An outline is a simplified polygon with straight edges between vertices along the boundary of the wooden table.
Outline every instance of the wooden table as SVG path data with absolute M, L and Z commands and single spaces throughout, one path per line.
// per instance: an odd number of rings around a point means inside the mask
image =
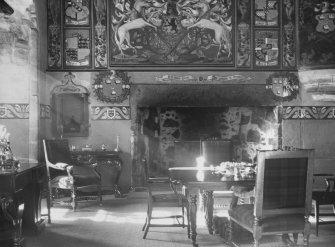
M 190 214 L 190 219 L 191 237 L 193 246 L 198 246 L 196 242 L 196 238 L 197 234 L 196 230 L 197 226 L 197 198 L 200 192 L 205 193 L 206 207 L 206 219 L 208 228 L 210 233 L 214 232 L 212 231 L 213 208 L 213 191 L 217 191 L 228 190 L 225 188 L 229 188 L 234 185 L 247 186 L 254 186 L 255 182 L 254 178 L 247 179 L 227 180 L 222 181 L 220 176 L 213 173 L 213 168 L 209 167 L 204 167 L 200 168 L 194 167 L 175 167 L 173 168 L 169 168 L 170 178 L 173 180 L 178 180 L 183 186 L 183 193 L 187 198 L 189 202 Z
M 13 224 L 15 246 L 21 246 L 23 239 L 21 235 L 21 231 L 26 234 L 39 232 L 44 226 L 44 222 L 41 218 L 41 201 L 40 194 L 41 188 L 45 174 L 45 166 L 38 163 L 21 163 L 19 169 L 15 170 L 0 170 L 0 189 L 1 209 L 5 218 L 9 219 Z

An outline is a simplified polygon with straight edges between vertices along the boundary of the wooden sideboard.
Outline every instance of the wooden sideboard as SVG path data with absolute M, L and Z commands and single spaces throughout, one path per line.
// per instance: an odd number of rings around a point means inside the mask
M 107 194 L 112 191 L 116 197 L 122 196 L 120 188 L 118 184 L 121 174 L 123 166 L 123 162 L 120 156 L 120 152 L 112 151 L 94 150 L 96 151 L 72 151 L 71 153 L 73 159 L 81 163 L 88 163 L 92 164 L 96 163 L 98 164 L 97 171 L 101 174 L 102 178 L 102 189 L 103 193 Z
M 45 166 L 38 163 L 21 163 L 19 169 L 15 170 L 0 170 L 0 197 L 1 201 L 0 216 L 1 225 L 0 228 L 0 240 L 9 239 L 13 239 L 16 246 L 21 246 L 23 242 L 22 231 L 24 235 L 37 233 L 44 228 L 44 222 L 41 218 L 41 200 L 40 193 L 42 188 L 45 175 Z

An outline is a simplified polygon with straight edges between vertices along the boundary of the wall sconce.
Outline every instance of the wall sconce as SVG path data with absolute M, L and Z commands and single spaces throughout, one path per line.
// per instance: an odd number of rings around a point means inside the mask
M 98 100 L 103 102 L 114 103 L 119 103 L 125 100 L 129 96 L 130 92 L 130 78 L 125 71 L 119 71 L 112 70 L 106 71 L 99 72 L 93 84 L 93 89 L 94 93 Z

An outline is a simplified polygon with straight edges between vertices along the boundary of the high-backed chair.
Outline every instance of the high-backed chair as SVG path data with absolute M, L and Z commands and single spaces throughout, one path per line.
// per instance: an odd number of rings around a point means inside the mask
M 220 165 L 221 162 L 228 161 L 232 161 L 232 144 L 230 140 L 202 140 L 201 143 L 201 154 L 204 158 L 207 165 L 213 165 L 215 166 Z
M 304 246 L 308 246 L 311 225 L 308 219 L 310 214 L 312 203 L 313 162 L 313 150 L 297 150 L 295 151 L 257 151 L 257 166 L 255 196 L 255 204 L 232 205 L 229 211 L 230 221 L 240 226 L 253 234 L 254 242 L 254 246 L 259 246 L 262 236 L 267 235 L 275 235 L 279 234 L 283 236 L 293 232 L 297 243 L 297 233 L 303 233 L 303 238 Z
M 175 141 L 174 144 L 174 167 L 194 167 L 196 164 L 196 158 L 197 158 L 201 155 L 200 148 L 201 142 L 199 141 Z
M 334 189 L 335 183 L 335 175 L 331 173 L 315 173 L 314 176 L 314 182 L 315 186 L 312 193 L 312 204 L 314 209 L 315 225 L 315 233 L 317 237 L 319 230 L 319 225 L 331 224 L 335 224 L 335 187 Z M 332 212 L 328 212 L 320 213 L 320 205 L 331 205 L 332 209 Z M 321 220 L 324 216 L 328 216 L 327 220 Z M 321 187 L 320 189 L 320 183 L 322 183 Z M 332 219 L 328 217 L 331 215 Z
M 187 199 L 181 192 L 179 187 L 178 181 L 173 181 L 168 177 L 162 177 L 156 178 L 147 176 L 146 180 L 147 184 L 148 192 L 148 199 L 147 216 L 145 222 L 143 226 L 142 231 L 144 231 L 143 239 L 145 239 L 148 233 L 150 227 L 187 227 L 188 238 L 190 238 L 189 210 L 189 204 Z M 169 215 L 153 216 L 153 211 L 157 208 L 171 208 L 175 212 Z M 170 221 L 167 222 L 168 219 L 173 219 L 176 221 L 173 223 Z M 159 220 L 162 222 L 156 222 L 152 223 L 152 220 L 156 221 Z M 181 212 L 174 213 L 179 209 L 181 209 Z M 185 224 L 185 217 L 187 221 Z M 144 159 L 143 162 L 147 162 Z M 182 149 L 178 149 L 179 151 Z
M 96 171 L 96 165 L 80 164 L 72 160 L 68 140 L 63 139 L 61 140 L 43 140 L 43 144 L 48 181 L 48 191 L 49 195 L 47 201 L 49 223 L 50 221 L 50 209 L 53 204 L 71 205 L 74 211 L 76 210 L 78 201 L 85 200 L 89 200 L 93 199 L 102 202 L 101 187 L 101 175 Z M 63 196 L 67 196 L 66 191 L 70 192 L 71 200 L 69 201 L 58 200 Z

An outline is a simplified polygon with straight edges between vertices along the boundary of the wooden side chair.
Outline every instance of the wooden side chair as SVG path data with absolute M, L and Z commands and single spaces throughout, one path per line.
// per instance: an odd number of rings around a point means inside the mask
M 147 215 L 145 223 L 142 229 L 144 232 L 143 239 L 145 239 L 148 233 L 150 227 L 187 227 L 188 238 L 190 238 L 189 211 L 189 204 L 187 198 L 179 192 L 176 188 L 176 184 L 168 178 L 147 178 L 148 190 L 148 202 Z M 174 210 L 181 208 L 181 214 L 179 213 L 173 215 L 157 216 L 152 217 L 153 211 L 158 208 L 174 208 Z M 175 219 L 175 223 L 171 225 L 171 222 L 161 223 L 152 223 L 151 220 L 164 220 L 169 219 Z M 184 222 L 186 217 L 187 223 Z
M 149 177 L 148 173 L 145 174 L 148 192 L 148 202 L 146 219 L 142 229 L 144 232 L 143 239 L 146 239 L 150 227 L 187 227 L 188 238 L 190 238 L 189 209 L 189 204 L 187 198 L 182 194 L 178 181 L 171 181 L 169 177 Z M 185 157 L 185 152 L 190 152 L 192 155 L 198 148 L 196 143 L 192 142 L 177 142 L 175 148 L 175 164 L 179 166 L 188 166 L 190 161 L 190 157 Z M 174 213 L 170 215 L 160 216 L 152 216 L 153 212 L 156 208 L 173 210 Z M 146 160 L 142 160 L 144 168 L 148 166 Z M 175 219 L 174 223 L 165 221 L 168 219 Z M 161 222 L 156 222 L 152 223 L 152 220 L 161 220 Z
M 312 193 L 312 204 L 314 209 L 315 225 L 315 233 L 318 237 L 319 229 L 319 225 L 335 224 L 335 192 L 334 188 L 335 184 L 335 175 L 331 173 L 315 173 L 314 176 L 314 181 L 315 187 Z M 320 205 L 332 205 L 332 212 L 328 212 L 320 213 Z M 325 215 L 327 217 L 333 217 L 324 220 Z M 321 182 L 323 188 L 319 187 Z
M 312 203 L 313 164 L 313 150 L 298 150 L 294 151 L 258 151 L 257 156 L 257 168 L 255 194 L 255 204 L 232 205 L 229 211 L 229 216 L 231 224 L 236 224 L 253 234 L 255 247 L 259 247 L 262 236 L 267 235 L 276 235 L 287 236 L 289 233 L 293 233 L 295 244 L 298 240 L 298 233 L 303 233 L 303 242 L 304 246 L 308 246 L 311 226 L 309 219 Z M 229 241 L 233 244 L 231 235 Z M 282 240 L 287 241 L 286 237 Z
M 101 189 L 101 176 L 96 169 L 96 165 L 80 164 L 77 162 L 72 160 L 68 141 L 64 139 L 58 140 L 48 140 L 44 139 L 43 142 L 44 151 L 48 182 L 48 192 L 47 203 L 49 223 L 51 222 L 50 217 L 50 209 L 54 204 L 67 205 L 72 206 L 74 212 L 77 208 L 78 201 L 87 200 L 99 200 L 101 205 L 102 200 Z M 65 201 L 60 199 L 65 196 L 71 196 L 71 200 Z

